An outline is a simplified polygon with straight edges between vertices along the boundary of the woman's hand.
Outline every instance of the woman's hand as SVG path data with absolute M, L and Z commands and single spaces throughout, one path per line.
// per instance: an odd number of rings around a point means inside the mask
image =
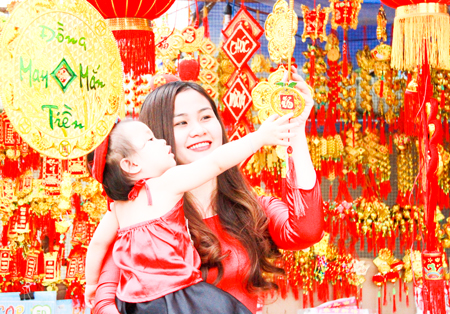
M 289 146 L 289 139 L 295 136 L 297 134 L 291 131 L 300 125 L 295 121 L 289 121 L 292 117 L 294 113 L 289 113 L 281 117 L 276 114 L 271 116 L 264 121 L 256 132 L 254 132 L 253 137 L 249 137 L 257 142 L 253 143 L 260 147 L 266 145 L 276 145 Z
M 288 71 L 285 71 L 282 81 L 283 82 L 288 84 L 292 82 L 296 82 L 297 83 L 295 87 L 301 94 L 305 101 L 305 106 L 304 110 L 301 115 L 291 120 L 298 122 L 300 126 L 305 126 L 311 111 L 314 105 L 314 102 L 311 88 L 305 81 L 297 72 L 297 70 L 293 65 L 291 69 L 292 75 L 292 80 L 288 83 Z
M 86 305 L 90 308 L 93 308 L 95 304 L 95 294 L 97 287 L 96 283 L 95 285 L 91 284 L 92 285 L 86 284 L 85 287 L 85 301 Z

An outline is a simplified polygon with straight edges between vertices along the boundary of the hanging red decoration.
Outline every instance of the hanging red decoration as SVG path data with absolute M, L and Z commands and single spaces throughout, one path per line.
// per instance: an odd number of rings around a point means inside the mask
M 175 0 L 160 1 L 156 0 L 147 1 L 139 0 L 116 0 L 106 1 L 88 0 L 102 15 L 106 20 L 107 24 L 114 34 L 120 50 L 125 73 L 133 72 L 134 75 L 153 74 L 155 71 L 155 48 L 154 35 L 151 25 L 151 20 L 158 18 L 163 14 L 171 7 Z
M 187 57 L 180 60 L 178 67 L 179 75 L 182 81 L 193 81 L 193 82 L 197 81 L 199 76 L 200 70 L 200 66 L 198 62 L 195 58 L 188 56 Z
M 333 29 L 337 29 L 340 25 L 343 28 L 344 32 L 342 51 L 343 60 L 342 61 L 342 75 L 346 78 L 348 74 L 347 53 L 348 55 L 347 38 L 347 31 L 349 28 L 356 29 L 358 22 L 358 17 L 359 11 L 361 7 L 362 0 L 345 0 L 341 1 L 337 0 L 330 0 L 330 5 L 332 13 L 332 17 L 331 24 Z
M 444 271 L 442 257 L 442 253 L 439 249 L 436 234 L 436 225 L 435 218 L 438 192 L 439 190 L 436 172 L 439 161 L 439 156 L 437 148 L 437 144 L 442 144 L 442 129 L 441 120 L 437 118 L 438 107 L 438 103 L 436 99 L 431 98 L 433 87 L 431 83 L 430 66 L 427 56 L 427 44 L 424 39 L 422 55 L 424 56 L 419 74 L 418 87 L 418 92 L 420 103 L 423 104 L 420 111 L 422 132 L 422 137 L 421 142 L 424 152 L 421 158 L 422 168 L 424 172 L 422 187 L 426 215 L 425 224 L 428 231 L 425 240 L 425 249 L 422 253 L 422 263 L 424 279 L 423 295 L 424 313 L 445 313 L 444 279 Z

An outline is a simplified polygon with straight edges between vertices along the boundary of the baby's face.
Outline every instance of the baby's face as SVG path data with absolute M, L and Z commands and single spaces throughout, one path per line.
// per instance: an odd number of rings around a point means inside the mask
M 135 148 L 136 152 L 129 157 L 137 164 L 140 165 L 142 173 L 142 178 L 146 178 L 157 177 L 161 175 L 176 164 L 174 157 L 171 151 L 171 147 L 167 145 L 165 140 L 155 138 L 153 132 L 144 124 L 140 122 L 134 121 L 132 123 L 128 123 L 126 133 L 132 144 Z

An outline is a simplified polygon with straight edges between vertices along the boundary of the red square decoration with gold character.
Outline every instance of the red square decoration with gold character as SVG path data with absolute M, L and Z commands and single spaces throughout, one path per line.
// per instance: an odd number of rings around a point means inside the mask
M 4 278 L 5 278 L 10 275 L 10 263 L 12 258 L 11 255 L 11 249 L 8 247 L 1 247 L 0 250 L 0 276 Z
M 252 100 L 251 95 L 248 89 L 239 76 L 237 76 L 236 79 L 231 86 L 226 92 L 223 97 L 223 101 L 228 111 L 224 111 L 224 115 L 230 115 L 233 117 L 224 117 L 224 120 L 231 121 L 235 124 L 239 122 L 240 120 L 245 114 L 252 104 Z
M 81 245 L 77 245 L 72 249 L 68 258 L 67 259 L 67 265 L 66 280 L 70 280 L 69 281 L 77 279 L 82 279 L 84 276 L 84 267 L 86 251 L 86 248 L 82 247 Z
M 45 275 L 42 281 L 43 285 L 48 285 L 56 282 L 60 280 L 60 265 L 58 253 L 59 252 L 55 251 L 53 252 L 45 253 L 44 256 L 44 269 Z
M 241 22 L 237 27 L 230 36 L 227 40 L 223 46 L 223 50 L 227 55 L 232 63 L 239 69 L 250 60 L 251 56 L 259 49 L 260 43 L 252 37 L 251 32 L 246 29 Z
M 16 214 L 17 217 L 17 221 L 14 227 L 14 231 L 17 233 L 21 234 L 22 233 L 26 233 L 30 232 L 29 223 L 30 218 L 29 215 L 29 205 L 23 205 L 18 207 Z
M 261 26 L 246 9 L 242 4 L 241 8 L 227 26 L 222 32 L 226 39 L 228 39 L 234 31 L 239 24 L 243 24 L 244 27 L 251 32 L 251 36 L 256 40 L 260 38 L 264 32 L 264 30 Z
M 19 145 L 20 145 L 21 139 L 17 132 L 15 132 L 15 131 L 12 124 L 9 119 L 5 114 L 3 117 L 3 141 L 6 148 L 14 148 Z
M 39 276 L 38 271 L 39 257 L 39 253 L 41 253 L 37 250 L 32 250 L 28 252 L 26 260 L 26 265 L 25 269 L 24 276 L 25 281 L 32 282 L 36 278 Z
M 47 195 L 59 195 L 59 190 L 62 179 L 62 163 L 60 159 L 51 158 L 51 157 L 44 156 L 43 163 L 42 172 L 42 184 L 44 185 Z
M 87 165 L 86 156 L 80 156 L 80 157 L 73 159 L 69 159 L 68 162 L 68 171 L 72 177 L 79 178 L 81 178 L 89 176 L 88 170 L 87 169 Z

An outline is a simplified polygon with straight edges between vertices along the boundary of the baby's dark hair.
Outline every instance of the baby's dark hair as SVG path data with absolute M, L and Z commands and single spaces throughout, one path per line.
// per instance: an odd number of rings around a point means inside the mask
M 133 180 L 128 176 L 126 172 L 121 169 L 120 165 L 120 161 L 136 152 L 135 148 L 131 143 L 125 132 L 123 132 L 123 125 L 129 123 L 140 123 L 130 119 L 128 120 L 123 120 L 116 125 L 111 132 L 109 137 L 108 148 L 103 175 L 103 187 L 109 198 L 116 201 L 121 200 L 128 200 L 128 195 L 134 185 Z

